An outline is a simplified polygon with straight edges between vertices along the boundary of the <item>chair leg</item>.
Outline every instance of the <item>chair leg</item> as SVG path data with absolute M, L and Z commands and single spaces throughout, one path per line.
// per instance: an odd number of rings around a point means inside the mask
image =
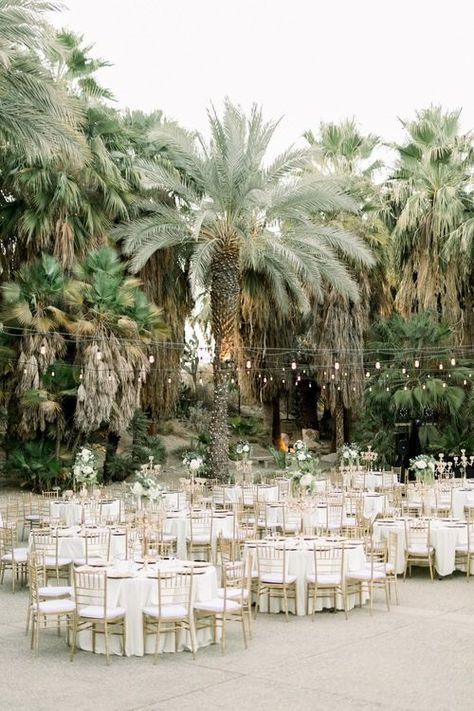
M 244 641 L 244 645 L 246 649 L 248 648 L 247 637 L 245 626 L 244 612 L 242 607 L 241 612 L 241 620 L 243 637 Z
M 104 620 L 104 638 L 105 646 L 106 662 L 108 666 L 110 664 L 109 645 L 108 629 L 108 625 L 106 620 Z
M 288 600 L 286 586 L 284 586 L 283 589 L 283 596 L 285 608 L 285 619 L 288 623 L 289 619 L 288 602 Z

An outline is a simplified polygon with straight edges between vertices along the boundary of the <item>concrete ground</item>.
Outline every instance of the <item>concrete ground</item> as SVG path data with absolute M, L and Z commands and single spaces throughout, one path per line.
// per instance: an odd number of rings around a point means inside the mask
M 253 711 L 373 709 L 456 710 L 472 709 L 474 704 L 474 579 L 468 584 L 461 574 L 432 584 L 422 570 L 415 578 L 400 583 L 401 604 L 388 613 L 380 603 L 371 618 L 367 609 L 354 609 L 346 622 L 343 613 L 320 613 L 313 619 L 291 617 L 287 624 L 283 615 L 259 615 L 249 649 L 244 650 L 238 625 L 231 625 L 228 636 L 228 649 L 224 656 L 216 646 L 199 650 L 196 661 L 187 653 L 163 655 L 155 667 L 151 657 L 138 658 L 113 657 L 108 668 L 103 656 L 79 651 L 74 662 L 70 664 L 64 638 L 59 639 L 52 630 L 42 635 L 40 653 L 36 658 L 30 650 L 24 627 L 27 594 L 23 590 L 12 595 L 7 579 L 0 589 L 0 710 L 5 711 L 15 709 L 77 711 L 196 711 L 216 709 L 249 709 Z

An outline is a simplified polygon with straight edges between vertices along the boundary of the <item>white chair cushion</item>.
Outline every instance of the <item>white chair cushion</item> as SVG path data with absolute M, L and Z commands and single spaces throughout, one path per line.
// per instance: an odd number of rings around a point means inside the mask
M 40 520 L 40 516 L 37 514 L 29 514 L 24 516 L 25 520 L 32 521 L 36 521 Z
M 242 594 L 242 588 L 227 588 L 227 599 L 240 598 Z M 224 598 L 225 592 L 225 588 L 218 588 L 218 597 Z M 248 590 L 244 588 L 243 593 L 243 598 L 246 600 L 248 597 Z
M 192 538 L 193 539 L 189 538 L 187 540 L 193 543 L 211 544 L 211 540 L 209 534 L 194 534 Z
M 76 608 L 75 602 L 69 599 L 55 599 L 53 600 L 40 601 L 37 606 L 38 612 L 46 614 L 58 614 L 65 613 L 74 612 Z M 35 604 L 32 608 L 36 609 Z
M 296 575 L 287 575 L 283 581 L 283 576 L 279 573 L 269 573 L 264 575 L 260 579 L 261 583 L 278 584 L 283 584 L 284 581 L 287 584 L 293 584 L 296 580 Z
M 40 597 L 47 598 L 58 598 L 70 596 L 73 594 L 73 588 L 68 586 L 47 586 L 39 588 L 38 593 Z
M 371 572 L 370 568 L 365 568 L 360 570 L 348 573 L 347 572 L 346 579 L 365 580 L 371 580 Z M 382 570 L 378 570 L 374 567 L 373 574 L 373 580 L 380 580 L 385 579 L 386 575 Z
M 107 562 L 106 558 L 94 557 L 90 556 L 88 562 L 92 565 L 97 565 L 101 563 L 105 566 Z M 75 560 L 73 562 L 75 566 L 82 566 L 87 565 L 86 559 L 84 558 L 73 559 Z
M 431 545 L 428 549 L 428 546 L 424 544 L 415 544 L 410 545 L 407 550 L 410 555 L 428 555 L 428 552 L 433 552 L 433 548 Z
M 14 551 L 14 557 L 11 552 L 6 554 L 2 557 L 2 561 L 10 562 L 14 559 L 16 563 L 27 563 L 27 548 L 15 548 Z
M 45 556 L 44 562 L 46 567 L 65 567 L 72 564 L 72 559 L 58 557 L 57 559 L 53 556 Z
M 81 608 L 78 612 L 80 617 L 84 617 L 98 619 L 105 619 L 105 612 L 103 606 L 94 606 L 92 605 Z M 125 609 L 121 607 L 112 607 L 107 609 L 107 620 L 114 618 L 121 617 L 125 615 Z
M 162 618 L 180 618 L 178 619 L 184 618 L 188 616 L 188 612 L 186 608 L 182 605 L 176 604 L 172 604 L 168 605 L 161 606 L 161 615 L 158 613 L 160 612 L 158 606 L 147 606 L 143 608 L 143 613 L 149 617 Z
M 194 605 L 194 609 L 197 610 L 216 612 L 224 612 L 224 600 L 221 598 L 217 598 L 202 602 L 196 602 Z M 226 611 L 236 611 L 241 609 L 241 605 L 237 602 L 228 598 L 226 601 Z
M 338 574 L 321 574 L 317 576 L 313 575 L 307 575 L 307 581 L 314 584 L 331 586 L 332 585 L 341 585 L 341 576 Z
M 468 548 L 467 543 L 465 544 L 457 544 L 455 549 L 457 553 L 458 552 L 468 553 Z M 474 554 L 474 549 L 473 552 Z

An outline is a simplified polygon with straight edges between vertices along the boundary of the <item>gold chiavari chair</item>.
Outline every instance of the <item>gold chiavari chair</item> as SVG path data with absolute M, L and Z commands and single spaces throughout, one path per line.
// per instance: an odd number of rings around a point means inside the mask
M 326 508 L 325 535 L 340 535 L 343 526 L 344 504 L 341 502 L 334 502 L 328 498 L 328 502 Z
M 283 536 L 295 536 L 302 532 L 303 528 L 302 513 L 296 510 L 292 510 L 287 502 L 284 502 L 281 507 L 281 518 L 280 529 Z
M 36 554 L 32 552 L 28 557 L 28 571 L 30 571 L 31 565 L 35 567 L 36 576 L 35 583 L 35 587 L 30 583 L 28 587 L 29 591 L 29 600 L 26 625 L 26 634 L 28 634 L 32 610 L 35 602 L 40 601 L 70 599 L 74 589 L 70 586 L 49 586 L 48 584 L 44 556 L 43 554 Z M 35 593 L 35 598 L 32 594 Z
M 48 623 L 52 621 L 60 636 L 61 622 L 65 620 L 69 638 L 69 632 L 76 605 L 70 596 L 63 596 L 46 599 L 42 593 L 45 581 L 45 573 L 44 560 L 40 564 L 33 553 L 28 560 L 28 574 L 30 594 L 27 630 L 31 619 L 31 648 L 38 652 L 40 631 L 47 627 Z
M 404 580 L 408 571 L 410 576 L 412 566 L 429 566 L 431 580 L 434 580 L 433 574 L 434 564 L 434 549 L 431 544 L 430 529 L 430 520 L 420 519 L 418 520 L 405 520 L 406 554 L 406 566 L 404 574 Z
M 111 529 L 84 529 L 81 537 L 84 544 L 84 556 L 74 560 L 74 565 L 78 566 L 103 564 L 106 565 L 110 558 L 111 536 Z
M 224 564 L 224 585 L 221 597 L 206 601 L 199 601 L 194 604 L 194 610 L 196 618 L 196 629 L 198 630 L 210 627 L 213 631 L 213 641 L 217 644 L 217 632 L 220 627 L 221 634 L 220 640 L 222 653 L 225 653 L 226 639 L 226 622 L 237 621 L 241 623 L 242 632 L 245 648 L 248 646 L 245 619 L 249 614 L 250 607 L 249 602 L 249 581 L 245 564 L 242 560 Z
M 390 599 L 392 598 L 392 587 L 394 589 L 396 605 L 399 605 L 398 581 L 396 569 L 397 562 L 398 540 L 398 536 L 396 532 L 390 530 L 387 545 L 387 562 L 385 566 L 385 570 L 388 582 Z
M 7 525 L 0 527 L 0 583 L 3 584 L 5 572 L 10 569 L 11 575 L 12 592 L 15 592 L 16 584 L 24 585 L 26 581 L 27 569 L 27 552 L 26 548 L 17 547 L 17 529 L 16 524 Z
M 292 598 L 297 606 L 296 584 L 297 576 L 288 574 L 288 559 L 285 546 L 267 545 L 257 544 L 257 569 L 258 573 L 257 592 L 257 598 L 255 610 L 255 614 L 260 610 L 261 596 L 267 594 L 269 608 L 272 597 L 283 599 L 285 610 L 286 621 L 289 621 L 289 614 L 288 601 Z
M 50 490 L 45 490 L 41 491 L 41 495 L 43 498 L 50 499 L 54 500 L 59 498 L 60 491 L 59 487 L 58 489 Z
M 387 550 L 385 542 L 375 542 L 369 537 L 365 539 L 365 545 L 366 565 L 358 571 L 351 571 L 346 573 L 346 594 L 359 594 L 360 604 L 362 607 L 362 597 L 364 589 L 368 590 L 369 600 L 369 611 L 372 616 L 373 610 L 374 593 L 378 589 L 383 589 L 385 594 L 385 598 L 387 609 L 390 612 L 390 598 L 388 578 L 386 572 L 387 554 Z
M 337 595 L 341 597 L 346 618 L 347 620 L 347 604 L 345 584 L 344 565 L 344 544 L 334 546 L 322 546 L 315 543 L 311 552 L 312 560 L 312 572 L 308 574 L 306 578 L 307 588 L 307 598 L 306 603 L 308 615 L 312 615 L 313 620 L 316 609 L 317 599 L 331 595 L 334 601 L 334 610 L 337 610 Z M 312 608 L 310 612 L 310 600 L 312 603 Z
M 209 511 L 191 511 L 188 517 L 189 527 L 189 535 L 187 538 L 188 552 L 190 559 L 193 559 L 194 554 L 205 555 L 207 560 L 212 562 L 213 554 L 212 548 L 213 540 L 213 510 Z
M 457 543 L 455 551 L 455 567 L 466 565 L 466 578 L 469 583 L 471 572 L 471 564 L 474 559 L 474 521 L 468 519 L 466 525 L 466 543 Z
M 154 635 L 155 641 L 154 661 L 156 663 L 161 652 L 160 643 L 160 635 L 174 632 L 175 638 L 175 649 L 178 653 L 180 646 L 180 634 L 183 630 L 189 633 L 192 654 L 195 659 L 197 648 L 196 633 L 193 609 L 193 578 L 192 571 L 179 571 L 175 572 L 157 572 L 157 593 L 156 602 L 143 608 L 142 612 L 143 618 L 143 628 L 144 644 L 146 649 L 146 640 L 149 635 Z
M 64 557 L 60 556 L 59 545 L 59 536 L 56 534 L 40 530 L 32 532 L 32 549 L 34 553 L 43 554 L 44 556 L 47 580 L 54 574 L 58 586 L 60 579 L 66 579 L 69 583 L 72 562 L 71 558 Z
M 109 605 L 107 599 L 107 575 L 105 571 L 90 568 L 74 569 L 74 589 L 75 609 L 72 626 L 71 662 L 74 658 L 77 641 L 77 634 L 83 631 L 90 630 L 92 634 L 92 651 L 96 653 L 96 635 L 103 635 L 104 639 L 107 666 L 110 662 L 109 645 L 109 635 L 121 636 L 122 656 L 126 654 L 126 624 L 125 620 L 126 612 L 124 608 L 118 606 L 114 607 Z

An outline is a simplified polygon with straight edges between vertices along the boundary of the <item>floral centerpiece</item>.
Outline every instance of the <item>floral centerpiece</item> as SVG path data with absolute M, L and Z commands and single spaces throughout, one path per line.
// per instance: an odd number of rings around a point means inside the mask
M 313 473 L 306 471 L 296 471 L 291 478 L 291 486 L 294 495 L 301 494 L 314 494 L 316 490 L 316 485 L 317 479 Z
M 251 452 L 251 447 L 249 442 L 245 440 L 239 440 L 235 446 L 236 465 L 236 471 L 244 482 L 248 479 L 252 480 L 252 461 L 250 460 Z
M 345 444 L 340 448 L 339 453 L 340 462 L 342 466 L 356 466 L 359 462 L 360 453 L 360 449 L 358 445 L 353 443 L 351 444 Z
M 249 459 L 251 452 L 251 447 L 248 441 L 244 440 L 239 440 L 235 447 L 235 451 L 236 457 L 238 461 L 246 461 Z
M 293 445 L 292 450 L 291 461 L 295 468 L 304 473 L 304 472 L 313 473 L 315 461 L 302 440 L 297 440 Z
M 192 451 L 189 451 L 184 454 L 182 461 L 184 466 L 190 471 L 191 475 L 196 475 L 198 471 L 202 469 L 204 465 L 204 461 L 203 457 L 196 452 Z
M 431 483 L 434 481 L 436 468 L 436 461 L 434 456 L 422 454 L 410 460 L 410 471 L 415 474 L 416 480 L 425 483 Z
M 131 486 L 131 493 L 140 500 L 142 497 L 146 498 L 152 502 L 155 502 L 162 498 L 163 488 L 156 478 L 156 474 L 149 470 L 154 464 L 150 460 L 149 464 L 145 464 L 140 467 L 140 471 L 136 475 L 136 480 Z M 149 459 L 153 461 L 153 456 Z
M 92 450 L 86 447 L 82 447 L 77 453 L 73 467 L 73 476 L 75 485 L 80 484 L 83 489 L 97 485 L 98 476 L 96 456 Z

